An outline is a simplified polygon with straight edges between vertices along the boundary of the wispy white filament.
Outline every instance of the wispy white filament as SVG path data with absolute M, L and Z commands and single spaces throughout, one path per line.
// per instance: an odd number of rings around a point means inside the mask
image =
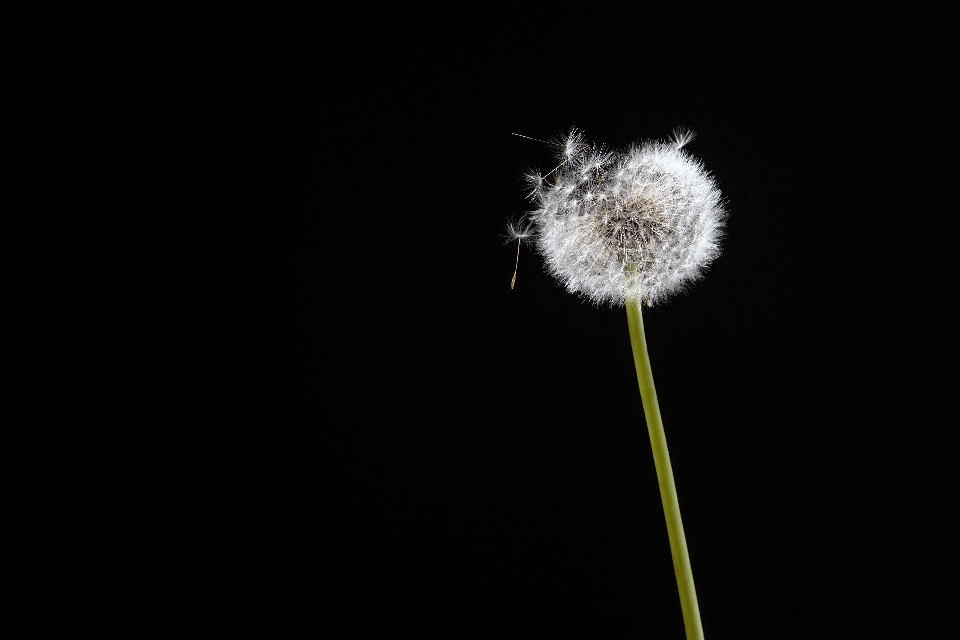
M 626 300 L 638 299 L 654 305 L 687 288 L 718 255 L 726 213 L 714 180 L 699 161 L 682 149 L 695 135 L 688 130 L 676 129 L 668 142 L 652 141 L 629 147 L 626 151 L 612 152 L 587 143 L 580 132 L 573 130 L 558 142 L 560 166 L 545 176 L 535 172 L 527 176 L 537 208 L 526 215 L 536 230 L 536 245 L 546 260 L 547 269 L 570 291 L 578 293 L 598 304 L 623 305 Z
M 534 228 L 532 223 L 528 221 L 518 221 L 510 220 L 506 226 L 506 232 L 503 236 L 505 239 L 505 243 L 525 241 L 529 240 L 534 234 Z

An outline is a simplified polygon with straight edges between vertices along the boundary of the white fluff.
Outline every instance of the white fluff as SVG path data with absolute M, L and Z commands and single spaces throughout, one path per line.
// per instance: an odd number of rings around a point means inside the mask
M 622 305 L 626 300 L 639 299 L 653 305 L 688 287 L 717 256 L 726 214 L 716 182 L 698 161 L 681 148 L 694 138 L 692 132 L 677 129 L 669 142 L 653 141 L 635 145 L 622 152 L 609 152 L 586 143 L 581 133 L 573 130 L 559 142 L 559 167 L 545 176 L 528 174 L 532 199 L 538 208 L 526 215 L 536 228 L 536 244 L 546 261 L 547 268 L 569 291 L 578 293 L 598 304 Z
M 507 222 L 506 231 L 503 237 L 505 238 L 505 244 L 512 242 L 525 242 L 533 236 L 533 224 L 528 221 L 511 221 Z

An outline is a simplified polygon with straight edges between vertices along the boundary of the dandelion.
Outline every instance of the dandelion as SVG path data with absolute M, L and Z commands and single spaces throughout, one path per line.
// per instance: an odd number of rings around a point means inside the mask
M 563 162 L 550 180 L 533 173 L 527 176 L 536 209 L 527 215 L 537 230 L 537 245 L 546 260 L 547 269 L 571 292 L 576 292 L 599 304 L 623 305 L 630 300 L 642 300 L 651 306 L 680 292 L 697 279 L 718 254 L 725 214 L 719 190 L 700 162 L 682 149 L 694 136 L 692 132 L 678 128 L 669 142 L 653 141 L 631 147 L 617 154 L 587 144 L 575 129 L 559 143 L 559 159 Z
M 651 307 L 688 288 L 717 256 L 726 214 L 716 183 L 700 162 L 682 149 L 695 138 L 693 132 L 678 127 L 667 141 L 648 141 L 614 153 L 591 144 L 575 129 L 555 143 L 560 164 L 542 177 L 536 171 L 527 175 L 531 198 L 538 207 L 526 215 L 539 250 L 544 257 L 547 269 L 569 290 L 598 304 L 625 305 L 637 376 L 661 494 L 687 638 L 702 640 L 703 636 L 695 588 L 668 450 L 646 346 L 641 311 L 643 302 Z

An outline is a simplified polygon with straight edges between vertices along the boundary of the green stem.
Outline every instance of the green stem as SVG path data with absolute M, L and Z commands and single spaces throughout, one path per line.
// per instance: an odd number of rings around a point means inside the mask
M 656 394 L 645 339 L 640 300 L 633 300 L 626 303 L 629 328 L 642 402 L 647 423 L 664 511 L 675 572 L 677 580 L 687 640 L 704 640 L 692 572 L 667 445 Z

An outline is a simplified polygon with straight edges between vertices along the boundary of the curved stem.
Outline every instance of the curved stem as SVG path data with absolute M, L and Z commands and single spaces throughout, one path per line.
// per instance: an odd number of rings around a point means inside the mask
M 687 640 L 700 640 L 704 638 L 690 562 L 666 440 L 659 409 L 645 339 L 640 300 L 628 300 L 626 304 L 632 347 L 643 406 L 653 453 L 675 572 L 677 580 Z

